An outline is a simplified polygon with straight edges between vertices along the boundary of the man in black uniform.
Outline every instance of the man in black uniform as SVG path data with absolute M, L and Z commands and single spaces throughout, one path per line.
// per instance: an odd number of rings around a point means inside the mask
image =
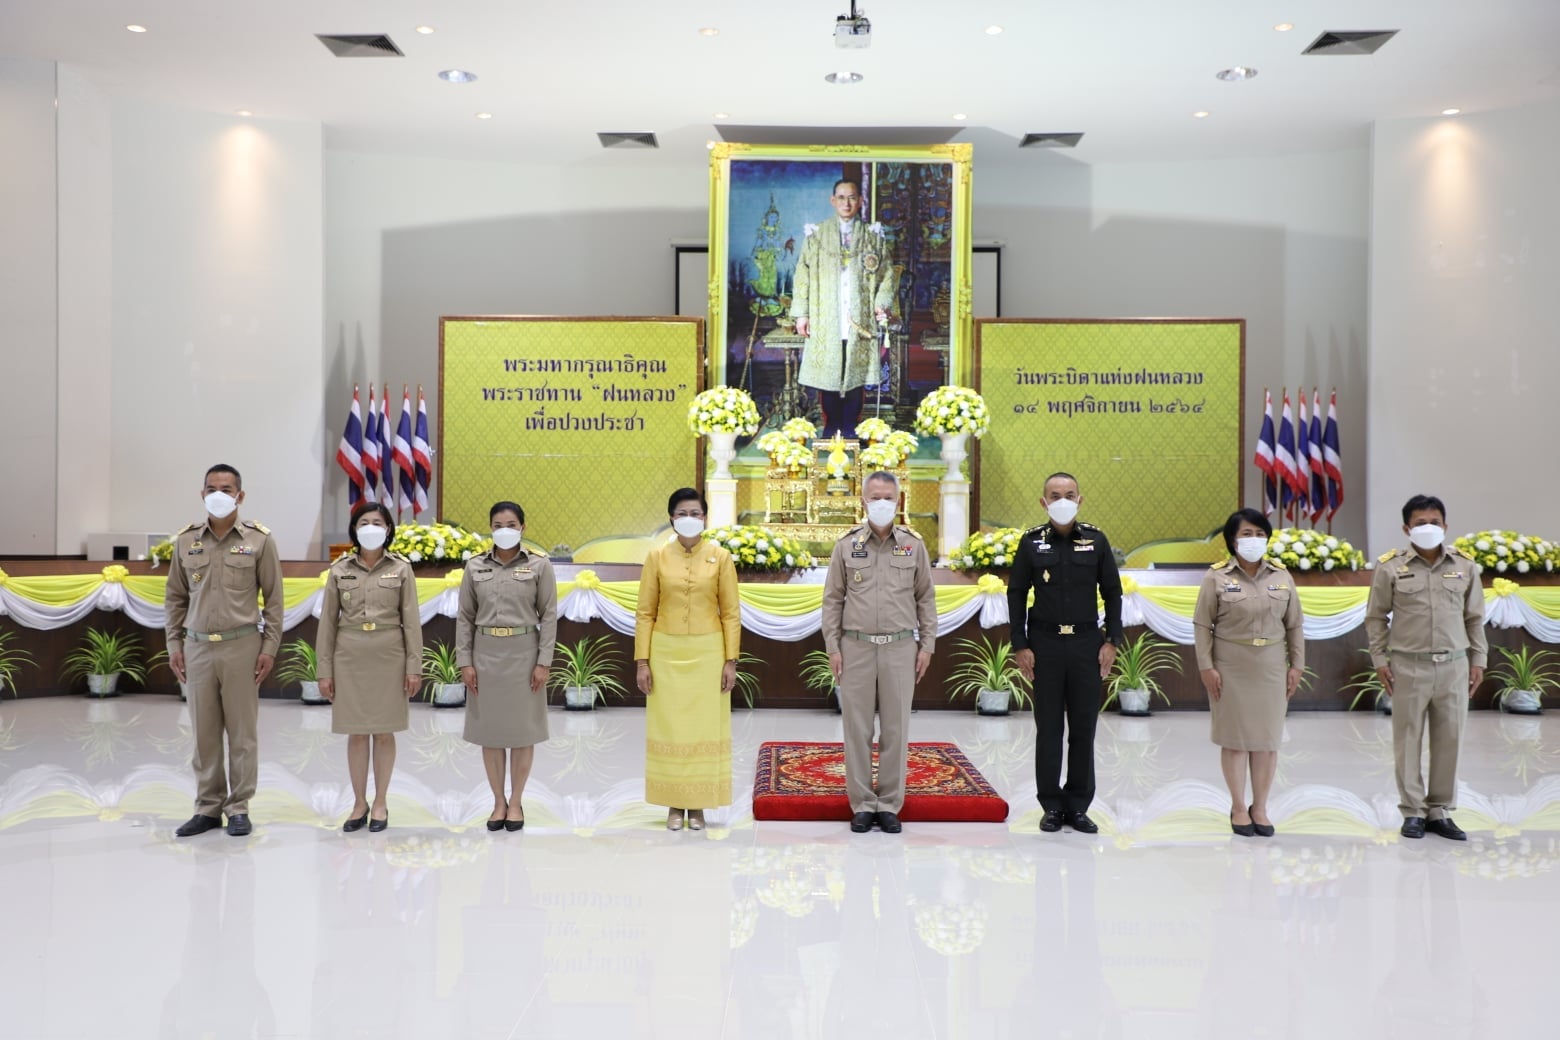
M 1050 521 L 1023 534 L 1015 559 L 1008 588 L 1011 641 L 1019 668 L 1034 684 L 1037 795 L 1044 812 L 1040 830 L 1058 832 L 1064 823 L 1081 832 L 1094 834 L 1099 828 L 1086 814 L 1095 792 L 1093 744 L 1103 680 L 1112 669 L 1123 636 L 1121 582 L 1114 556 L 1103 531 L 1075 520 L 1081 500 L 1076 478 L 1060 471 L 1046 479 L 1042 500 Z M 1064 714 L 1067 733 L 1067 781 L 1064 789 L 1061 778 Z M 1105 603 L 1105 630 L 1102 634 L 1098 621 L 1096 588 Z M 1025 609 L 1031 588 L 1034 592 L 1034 606 Z

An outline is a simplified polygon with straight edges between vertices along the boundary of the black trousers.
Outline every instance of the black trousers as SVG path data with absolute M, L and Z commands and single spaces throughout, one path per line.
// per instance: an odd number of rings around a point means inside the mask
M 1035 655 L 1034 714 L 1037 731 L 1035 766 L 1037 794 L 1042 809 L 1084 813 L 1095 795 L 1094 740 L 1102 693 L 1098 656 L 1104 638 L 1097 629 L 1074 636 L 1031 636 L 1030 645 Z M 1064 721 L 1067 743 L 1065 788 L 1062 783 Z M 1038 626 L 1030 625 L 1031 634 Z
M 837 431 L 847 438 L 853 438 L 855 428 L 859 423 L 864 402 L 865 388 L 860 387 L 841 393 L 819 390 L 821 421 L 818 437 L 831 438 Z

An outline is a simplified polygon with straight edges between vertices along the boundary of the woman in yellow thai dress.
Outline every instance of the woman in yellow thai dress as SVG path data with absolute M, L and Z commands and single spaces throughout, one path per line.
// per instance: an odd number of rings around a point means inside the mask
M 635 651 L 638 688 L 646 695 L 646 801 L 668 807 L 668 830 L 704 828 L 703 810 L 731 804 L 730 694 L 734 685 L 740 641 L 740 615 L 735 564 L 728 550 L 702 538 L 708 504 L 697 490 L 683 487 L 670 496 L 668 511 L 676 537 L 651 553 L 643 565 L 637 608 Z

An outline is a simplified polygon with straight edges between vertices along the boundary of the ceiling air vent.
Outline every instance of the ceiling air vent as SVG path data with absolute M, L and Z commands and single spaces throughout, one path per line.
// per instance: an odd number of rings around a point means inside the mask
M 1084 134 L 1080 133 L 1026 133 L 1018 145 L 1022 148 L 1072 148 L 1077 146 Z
M 339 35 L 317 34 L 317 39 L 334 54 L 339 57 L 396 57 L 403 56 L 403 52 L 395 45 L 388 35 L 383 34 L 363 35 Z
M 1324 32 L 1309 46 L 1302 53 L 1306 55 L 1372 55 L 1396 35 L 1397 30 L 1379 30 L 1375 31 L 1334 31 Z
M 658 148 L 658 142 L 653 132 L 598 132 L 597 136 L 603 148 L 614 148 L 631 149 L 646 148 L 653 149 Z

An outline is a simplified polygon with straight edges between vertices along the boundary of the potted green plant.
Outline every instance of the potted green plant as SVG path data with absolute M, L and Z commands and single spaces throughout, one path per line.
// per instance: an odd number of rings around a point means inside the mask
M 460 707 L 466 703 L 466 689 L 456 657 L 455 647 L 447 643 L 436 642 L 424 646 L 422 654 L 424 686 L 424 697 L 435 707 Z
M 1354 673 L 1351 682 L 1342 687 L 1343 691 L 1353 690 L 1357 692 L 1346 710 L 1354 710 L 1363 699 L 1370 697 L 1373 710 L 1381 711 L 1385 715 L 1390 716 L 1392 712 L 1390 697 L 1375 668 L 1371 666 Z M 1362 649 L 1358 651 L 1369 656 L 1369 649 Z
M 1502 659 L 1491 671 L 1491 677 L 1500 679 L 1505 683 L 1495 697 L 1495 704 L 1503 711 L 1514 714 L 1535 715 L 1542 713 L 1541 699 L 1546 691 L 1560 685 L 1554 673 L 1556 655 L 1550 651 L 1529 649 L 1525 646 L 1516 651 L 1501 647 L 1495 647 Z
M 553 667 L 547 684 L 564 689 L 565 710 L 578 711 L 592 710 L 598 700 L 605 705 L 608 692 L 622 698 L 629 692 L 616 675 L 623 656 L 613 645 L 610 636 L 586 637 L 572 644 L 556 644 Z
M 834 676 L 828 653 L 823 649 L 815 649 L 802 657 L 799 676 L 805 688 L 816 691 L 832 701 L 832 709 L 836 714 L 840 713 L 838 684 Z
M 324 704 L 329 703 L 320 693 L 318 679 L 318 659 L 316 649 L 302 638 L 291 641 L 283 646 L 281 660 L 274 674 L 275 680 L 282 686 L 295 682 L 300 685 L 300 701 L 306 704 Z
M 1008 715 L 1011 701 L 1016 703 L 1020 709 L 1033 706 L 1028 690 L 1029 684 L 1018 667 L 1010 644 L 1004 640 L 993 642 L 983 635 L 978 638 L 963 638 L 955 642 L 956 651 L 953 660 L 962 662 L 950 673 L 950 700 L 973 694 L 979 715 Z
M 18 696 L 16 681 L 23 666 L 32 666 L 36 663 L 25 650 L 10 646 L 17 633 L 9 631 L 0 631 L 0 696 L 9 687 L 13 696 Z
M 1149 714 L 1149 702 L 1152 694 L 1157 694 L 1169 705 L 1169 700 L 1156 677 L 1166 671 L 1182 672 L 1182 662 L 1173 645 L 1155 638 L 1147 631 L 1133 639 L 1127 639 L 1118 651 L 1113 671 L 1107 682 L 1109 692 L 1101 706 L 1101 711 L 1119 698 L 1121 715 L 1144 716 Z
M 144 684 L 146 674 L 139 645 L 135 637 L 127 634 L 110 632 L 89 628 L 77 648 L 65 658 L 61 679 L 66 682 L 82 677 L 86 677 L 89 695 L 103 697 L 116 695 L 119 676 L 124 675 Z
M 742 651 L 738 659 L 738 669 L 736 673 L 733 694 L 740 694 L 744 699 L 746 706 L 751 710 L 754 706 L 756 697 L 760 691 L 760 681 L 756 674 L 743 670 L 743 665 L 756 665 L 761 666 L 766 662 L 755 656 Z

